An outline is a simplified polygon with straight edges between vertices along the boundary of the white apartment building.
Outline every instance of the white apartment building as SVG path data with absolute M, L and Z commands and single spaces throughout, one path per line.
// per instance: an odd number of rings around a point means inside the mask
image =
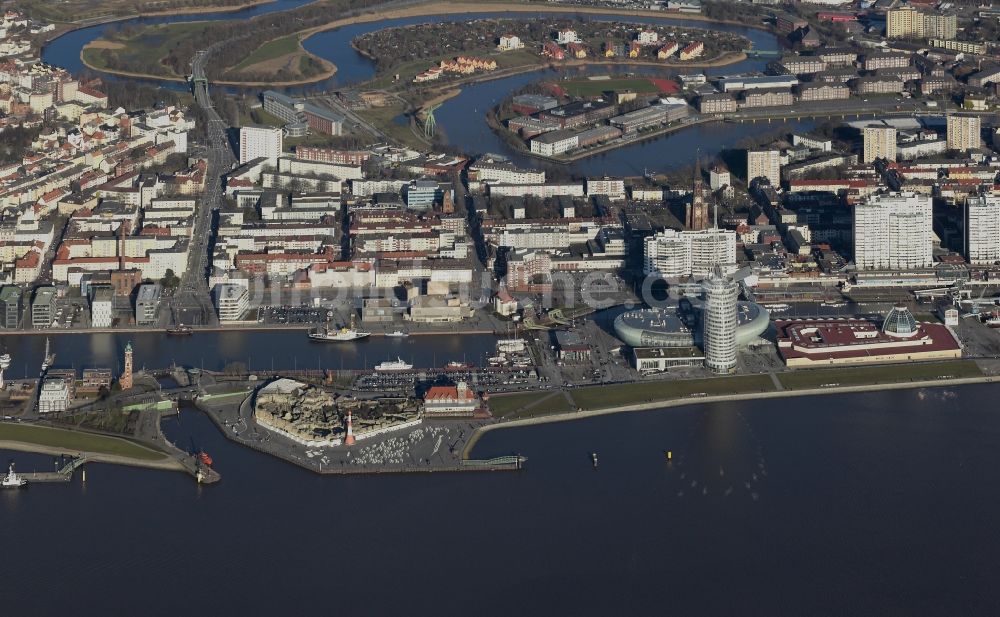
M 779 187 L 781 182 L 780 171 L 781 166 L 779 150 L 747 150 L 747 172 L 748 183 L 759 177 L 763 177 L 768 179 L 772 187 Z
M 665 277 L 706 277 L 715 265 L 721 266 L 722 271 L 728 273 L 736 270 L 736 232 L 731 230 L 709 229 L 697 231 L 680 231 L 669 229 L 645 239 L 644 256 L 644 274 L 655 274 Z
M 854 239 L 855 265 L 858 270 L 893 269 L 900 270 L 931 267 L 933 263 L 932 200 L 931 196 L 913 193 L 890 193 L 871 196 L 855 206 L 854 221 Z
M 966 205 L 967 219 L 967 256 L 970 264 L 992 264 L 1000 262 L 1000 196 L 971 196 L 967 198 Z
M 49 413 L 65 411 L 69 407 L 70 394 L 69 387 L 65 379 L 49 377 L 43 380 L 39 394 L 38 405 L 38 409 L 39 413 Z
M 498 51 L 510 51 L 524 48 L 524 44 L 518 36 L 511 34 L 506 34 L 499 37 L 499 43 L 497 47 Z
M 587 195 L 602 195 L 607 196 L 610 201 L 620 201 L 625 200 L 626 196 L 624 180 L 604 177 L 599 179 L 587 179 L 585 186 Z
M 470 190 L 478 190 L 482 183 L 515 184 L 545 184 L 545 171 L 519 168 L 509 163 L 489 160 L 479 160 L 468 168 L 468 175 Z
M 981 126 L 981 120 L 979 116 L 950 115 L 947 118 L 947 146 L 949 150 L 953 150 L 966 151 L 980 146 Z
M 282 128 L 245 126 L 240 129 L 240 156 L 239 161 L 241 165 L 258 158 L 266 158 L 275 166 L 282 153 L 283 135 Z
M 91 299 L 91 324 L 93 328 L 111 328 L 113 319 L 113 296 L 111 288 L 96 288 Z
M 249 294 L 248 290 L 245 286 L 231 283 L 224 283 L 216 286 L 215 290 L 216 300 L 216 305 L 220 322 L 231 322 L 241 320 L 243 316 L 249 308 Z
M 863 130 L 863 162 L 870 163 L 880 158 L 887 159 L 893 161 L 897 161 L 897 132 L 895 128 L 874 126 L 876 127 L 865 127 Z
M 716 191 L 726 186 L 732 186 L 731 175 L 728 169 L 717 167 L 710 169 L 709 178 L 709 186 L 712 191 Z

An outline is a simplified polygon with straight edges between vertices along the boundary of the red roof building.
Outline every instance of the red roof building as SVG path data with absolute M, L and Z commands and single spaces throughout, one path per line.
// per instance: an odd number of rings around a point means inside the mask
M 456 386 L 434 386 L 427 390 L 424 396 L 424 412 L 429 415 L 450 415 L 471 416 L 481 411 L 481 402 L 476 393 L 463 382 L 459 382 Z
M 961 346 L 950 330 L 942 324 L 916 322 L 906 308 L 896 307 L 881 325 L 865 319 L 799 319 L 775 321 L 779 353 L 790 368 L 802 368 L 835 365 L 877 364 L 961 358 Z

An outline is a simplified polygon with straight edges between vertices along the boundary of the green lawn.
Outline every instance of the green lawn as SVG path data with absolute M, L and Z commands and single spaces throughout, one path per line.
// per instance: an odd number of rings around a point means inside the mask
M 17 423 L 0 423 L 0 440 L 6 440 L 49 447 L 122 456 L 142 460 L 157 460 L 165 458 L 164 454 L 120 438 Z
M 950 378 L 964 378 L 981 377 L 982 373 L 976 363 L 970 360 L 957 361 L 842 368 L 807 369 L 791 372 L 778 374 L 779 379 L 786 389 L 792 390 L 801 389 L 818 388 L 835 384 L 840 386 L 867 385 Z
M 565 409 L 559 411 L 570 411 L 569 407 L 564 396 L 549 390 L 539 390 L 521 393 L 497 395 L 492 395 L 489 400 L 490 411 L 496 417 L 512 417 L 518 409 L 546 398 L 551 397 L 544 403 L 540 403 L 537 408 L 546 409 L 553 405 L 557 406 L 564 405 Z M 536 408 L 532 408 L 529 412 L 534 412 Z
M 653 94 L 660 91 L 655 84 L 644 78 L 613 78 L 605 80 L 592 80 L 588 79 L 561 81 L 556 84 L 570 95 L 583 97 L 599 95 L 607 91 L 616 91 L 631 90 L 641 93 Z
M 589 410 L 670 400 L 703 394 L 707 396 L 764 392 L 775 391 L 774 382 L 766 375 L 739 376 L 685 380 L 648 382 L 607 386 L 593 386 L 570 390 L 572 398 L 581 409 Z
M 366 119 L 394 139 L 410 147 L 425 148 L 426 146 L 414 135 L 409 126 L 408 122 L 400 122 L 399 116 L 405 111 L 402 105 L 393 105 L 359 111 L 358 114 Z
M 293 34 L 267 42 L 259 47 L 241 62 L 234 67 L 232 71 L 237 72 L 256 63 L 277 58 L 300 51 L 297 35 Z

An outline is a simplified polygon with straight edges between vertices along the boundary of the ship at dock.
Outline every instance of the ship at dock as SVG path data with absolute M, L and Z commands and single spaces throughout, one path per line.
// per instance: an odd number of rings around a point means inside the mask
M 382 372 L 404 371 L 413 369 L 413 365 L 404 361 L 400 357 L 395 360 L 391 360 L 383 362 L 375 366 L 375 371 Z
M 28 483 L 24 478 L 20 477 L 15 471 L 13 463 L 10 463 L 8 474 L 0 482 L 0 488 L 19 488 L 24 486 Z
M 308 336 L 310 340 L 322 342 L 346 342 L 353 341 L 369 337 L 371 333 L 358 330 L 355 326 L 354 320 L 352 316 L 350 326 L 345 326 L 338 329 L 332 329 L 324 327 L 315 329 L 309 332 Z
M 189 326 L 183 324 L 179 324 L 179 325 L 167 328 L 165 333 L 169 336 L 187 336 L 193 334 L 193 329 Z

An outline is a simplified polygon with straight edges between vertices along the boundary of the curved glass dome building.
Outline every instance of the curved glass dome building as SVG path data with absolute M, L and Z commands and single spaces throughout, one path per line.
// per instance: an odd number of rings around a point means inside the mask
M 613 325 L 616 335 L 629 347 L 686 347 L 702 345 L 701 325 L 703 321 L 703 303 L 699 300 L 692 300 L 686 309 L 684 300 L 681 307 L 671 308 L 640 309 L 623 313 L 616 318 Z M 758 304 L 750 302 L 737 302 L 737 312 L 736 345 L 741 348 L 758 339 L 768 328 L 771 319 L 768 311 Z
M 882 329 L 885 334 L 897 338 L 908 338 L 914 336 L 917 332 L 917 324 L 911 312 L 905 306 L 895 306 L 889 313 L 884 320 Z

